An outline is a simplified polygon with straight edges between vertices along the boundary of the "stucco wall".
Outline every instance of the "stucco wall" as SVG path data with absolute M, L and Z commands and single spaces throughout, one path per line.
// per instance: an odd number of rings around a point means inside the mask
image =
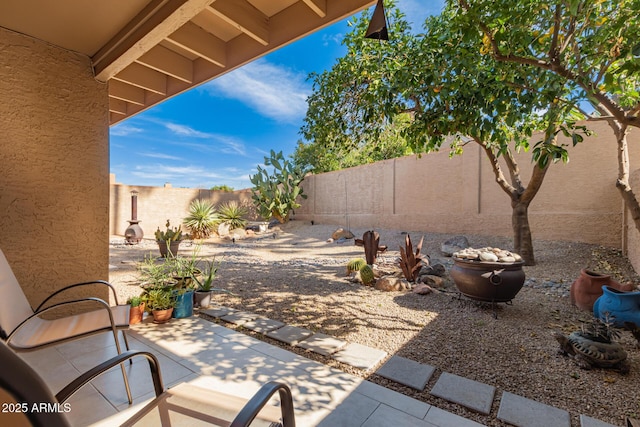
M 0 227 L 2 231 L 2 248 L 31 304 L 35 306 L 47 295 L 66 284 L 92 279 L 108 279 L 109 162 L 108 139 L 108 102 L 107 87 L 93 79 L 89 58 L 64 50 L 25 36 L 0 28 L 0 115 L 2 172 L 0 176 Z M 108 297 L 107 291 L 99 291 L 98 296 Z
M 340 171 L 307 177 L 304 182 L 305 191 L 309 196 L 296 211 L 297 219 L 357 227 L 387 228 L 451 233 L 512 236 L 510 199 L 498 186 L 489 162 L 479 147 L 472 143 L 466 147 L 463 155 L 449 158 L 447 149 L 419 157 L 410 156 Z M 587 125 L 596 133 L 577 146 L 569 148 L 570 163 L 551 165 L 540 191 L 530 206 L 529 217 L 534 239 L 570 240 L 622 247 L 622 202 L 615 184 L 617 173 L 617 147 L 611 129 L 603 122 L 594 122 Z M 640 159 L 640 134 L 632 131 L 629 136 L 632 164 L 637 166 Z M 524 182 L 528 182 L 532 167 L 530 153 L 522 153 L 517 157 Z M 531 142 L 537 142 L 541 137 L 535 134 Z M 570 144 L 562 137 L 561 142 Z
M 199 189 L 164 187 L 138 186 L 131 186 L 115 183 L 116 176 L 111 175 L 112 181 L 110 195 L 110 234 L 123 236 L 131 218 L 131 190 L 139 191 L 137 198 L 137 217 L 144 232 L 144 238 L 153 238 L 153 233 L 159 227 L 164 230 L 166 221 L 170 220 L 172 226 L 177 226 L 181 224 L 183 219 L 188 213 L 188 209 L 191 202 L 196 199 L 210 200 L 215 206 L 232 200 L 241 203 L 251 204 L 251 190 L 241 190 L 232 192 L 214 191 Z

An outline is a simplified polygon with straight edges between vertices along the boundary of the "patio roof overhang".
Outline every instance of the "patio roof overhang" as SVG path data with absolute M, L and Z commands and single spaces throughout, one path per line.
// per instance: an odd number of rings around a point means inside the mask
M 81 0 L 67 0 L 56 2 L 45 0 L 11 0 L 0 3 L 0 26 L 90 57 L 96 80 L 109 83 L 110 124 L 115 124 L 171 97 L 241 66 L 278 48 L 374 4 L 376 0 L 137 0 L 97 2 Z

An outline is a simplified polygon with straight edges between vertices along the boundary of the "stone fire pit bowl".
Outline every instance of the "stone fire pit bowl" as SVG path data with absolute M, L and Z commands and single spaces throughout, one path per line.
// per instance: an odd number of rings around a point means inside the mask
M 508 261 L 486 261 L 479 258 L 470 260 L 469 251 L 483 251 L 484 249 L 478 250 L 466 249 L 453 255 L 454 265 L 451 270 L 450 274 L 458 290 L 467 297 L 478 301 L 495 302 L 509 302 L 514 298 L 523 286 L 525 281 L 525 274 L 523 270 L 524 261 L 518 255 L 509 253 L 509 257 L 500 257 Z

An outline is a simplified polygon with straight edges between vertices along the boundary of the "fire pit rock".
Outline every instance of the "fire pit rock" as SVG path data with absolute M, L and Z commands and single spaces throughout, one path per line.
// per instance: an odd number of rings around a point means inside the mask
M 523 286 L 525 279 L 523 268 L 524 262 L 519 254 L 497 248 L 486 247 L 481 249 L 467 248 L 453 254 L 454 265 L 449 273 L 458 289 L 463 295 L 475 300 L 493 302 L 507 302 L 512 300 Z

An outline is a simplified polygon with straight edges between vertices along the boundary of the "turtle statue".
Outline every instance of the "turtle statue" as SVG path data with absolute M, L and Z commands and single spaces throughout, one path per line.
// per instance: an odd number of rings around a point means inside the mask
M 573 358 L 576 364 L 582 369 L 603 368 L 613 369 L 625 374 L 629 372 L 630 366 L 627 360 L 627 354 L 620 344 L 614 341 L 600 337 L 595 337 L 581 331 L 576 331 L 567 336 L 559 332 L 555 332 L 554 336 L 558 341 L 561 347 L 560 352 Z

